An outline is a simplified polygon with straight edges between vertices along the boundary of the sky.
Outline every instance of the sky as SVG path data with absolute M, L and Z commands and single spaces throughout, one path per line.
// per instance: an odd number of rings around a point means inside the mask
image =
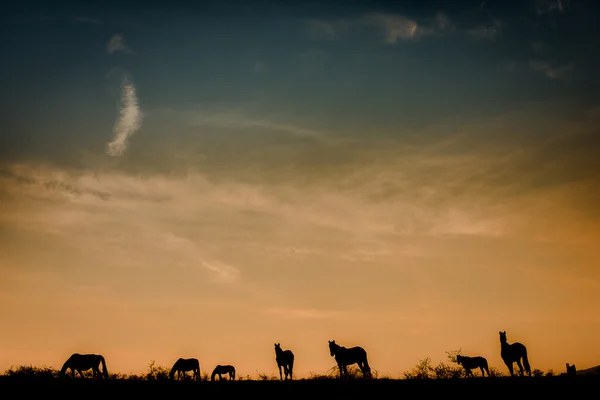
M 500 357 L 499 331 L 507 331 L 508 341 L 526 344 L 532 369 L 563 371 L 567 362 L 583 369 L 600 364 L 598 340 L 600 329 L 600 256 L 595 246 L 600 241 L 600 56 L 600 4 L 593 1 L 208 1 L 195 3 L 174 0 L 138 2 L 7 2 L 0 18 L 2 45 L 0 119 L 0 372 L 21 365 L 60 367 L 73 352 L 104 354 L 110 372 L 144 373 L 152 360 L 169 368 L 177 358 L 199 358 L 202 372 L 210 373 L 216 364 L 234 364 L 240 376 L 277 375 L 273 343 L 294 351 L 296 377 L 327 373 L 335 365 L 327 341 L 366 348 L 371 368 L 381 376 L 398 377 L 427 357 L 446 362 L 450 350 L 487 357 L 490 366 L 507 373 Z

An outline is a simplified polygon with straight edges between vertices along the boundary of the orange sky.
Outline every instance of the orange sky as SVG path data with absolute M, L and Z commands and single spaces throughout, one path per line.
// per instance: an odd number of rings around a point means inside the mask
M 150 360 L 169 367 L 177 357 L 198 357 L 205 372 L 218 363 L 234 364 L 241 375 L 275 374 L 274 341 L 295 352 L 297 377 L 326 372 L 335 363 L 328 353 L 327 340 L 366 347 L 373 368 L 381 374 L 399 375 L 426 357 L 445 362 L 445 352 L 462 348 L 463 354 L 487 356 L 491 366 L 504 370 L 499 354 L 498 330 L 507 330 L 509 340 L 526 343 L 533 368 L 562 370 L 566 361 L 583 368 L 598 364 L 595 352 L 599 320 L 598 221 L 593 174 L 574 182 L 543 184 L 546 174 L 577 175 L 589 159 L 585 147 L 566 152 L 569 143 L 588 134 L 600 121 L 599 109 L 590 110 L 575 122 L 564 122 L 559 115 L 546 123 L 554 133 L 549 139 L 513 148 L 470 139 L 478 132 L 505 131 L 514 135 L 525 117 L 535 122 L 540 112 L 533 108 L 463 128 L 459 134 L 438 143 L 392 143 L 370 149 L 370 163 L 358 157 L 337 163 L 337 170 L 291 172 L 281 168 L 288 182 L 281 182 L 275 174 L 248 175 L 247 179 L 215 179 L 199 170 L 167 174 L 122 172 L 116 166 L 93 164 L 78 169 L 34 162 L 5 163 L 1 177 L 2 201 L 0 216 L 2 227 L 0 314 L 3 328 L 0 334 L 0 369 L 25 364 L 59 366 L 73 352 L 104 353 L 111 371 L 138 373 L 145 371 Z M 352 153 L 352 147 L 326 148 L 321 156 L 336 162 L 341 152 Z M 547 157 L 555 160 L 536 170 L 536 164 Z

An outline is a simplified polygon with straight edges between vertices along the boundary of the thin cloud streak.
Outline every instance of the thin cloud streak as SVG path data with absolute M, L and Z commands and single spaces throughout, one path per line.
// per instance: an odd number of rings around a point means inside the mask
M 129 47 L 126 43 L 124 37 L 120 34 L 114 34 L 109 40 L 107 44 L 107 50 L 108 54 L 112 54 L 117 52 L 121 52 L 133 55 L 135 54 Z
M 142 121 L 142 113 L 139 104 L 136 89 L 132 82 L 125 78 L 121 87 L 121 94 L 120 115 L 113 129 L 115 135 L 113 139 L 107 146 L 107 154 L 111 156 L 121 156 L 126 150 L 129 138 L 141 127 Z

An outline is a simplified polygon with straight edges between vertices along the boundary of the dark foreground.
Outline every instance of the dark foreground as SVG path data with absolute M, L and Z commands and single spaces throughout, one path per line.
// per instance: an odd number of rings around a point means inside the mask
M 597 392 L 600 387 L 600 376 L 517 378 L 488 378 L 417 380 L 395 380 L 389 379 L 341 381 L 332 379 L 322 380 L 275 381 L 191 382 L 115 380 L 23 378 L 0 376 L 0 393 L 10 393 L 22 398 L 46 397 L 69 398 L 134 396 L 141 399 L 154 398 L 166 399 L 199 397 L 204 398 L 240 398 L 251 397 L 280 399 L 285 398 L 319 397 L 323 395 L 350 398 L 371 399 L 408 396 L 437 396 L 462 394 L 462 396 L 478 398 L 505 396 L 511 399 L 521 398 L 529 400 L 533 398 L 563 396 L 575 398 Z

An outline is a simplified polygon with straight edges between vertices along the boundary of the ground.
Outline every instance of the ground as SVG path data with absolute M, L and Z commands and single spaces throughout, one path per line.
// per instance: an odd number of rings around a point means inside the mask
M 60 378 L 18 377 L 0 376 L 0 393 L 19 393 L 23 398 L 44 397 L 75 398 L 85 394 L 95 397 L 118 396 L 124 392 L 139 398 L 172 398 L 176 396 L 201 396 L 205 398 L 216 396 L 228 398 L 243 397 L 277 398 L 294 397 L 316 396 L 320 393 L 341 398 L 381 398 L 393 395 L 421 396 L 446 395 L 461 392 L 470 397 L 470 395 L 498 397 L 498 395 L 513 399 L 524 398 L 531 399 L 540 396 L 586 396 L 590 390 L 595 391 L 600 387 L 600 376 L 586 376 L 568 377 L 564 376 L 544 377 L 508 377 L 445 379 L 385 379 L 340 381 L 339 379 L 314 379 L 291 381 L 262 381 L 184 382 L 114 379 L 106 380 Z

